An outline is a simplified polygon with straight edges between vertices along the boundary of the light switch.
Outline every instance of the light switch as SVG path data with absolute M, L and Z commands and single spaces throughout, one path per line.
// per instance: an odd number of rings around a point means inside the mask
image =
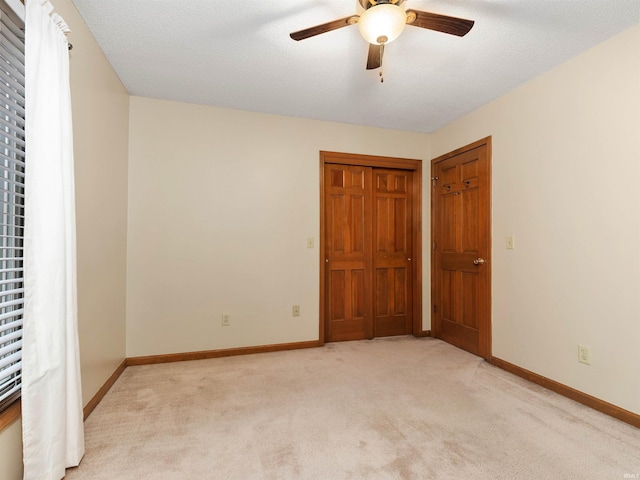
M 311 248 L 310 249 L 314 248 L 314 237 L 308 237 L 307 240 L 307 248 Z
M 515 244 L 514 243 L 514 236 L 510 235 L 506 237 L 506 248 L 510 250 L 513 249 L 514 249 Z

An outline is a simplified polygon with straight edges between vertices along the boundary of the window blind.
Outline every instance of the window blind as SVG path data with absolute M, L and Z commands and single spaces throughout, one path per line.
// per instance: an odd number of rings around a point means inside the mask
M 25 175 L 25 123 L 24 34 L 19 25 L 4 11 L 0 9 L 0 217 L 0 412 L 5 409 L 20 396 L 23 298 L 24 179 Z

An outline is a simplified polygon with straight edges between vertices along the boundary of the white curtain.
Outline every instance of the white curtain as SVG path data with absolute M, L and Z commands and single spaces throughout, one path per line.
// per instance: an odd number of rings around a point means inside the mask
M 65 474 L 65 468 L 78 465 L 84 453 L 84 442 L 77 319 L 74 173 L 68 45 L 64 34 L 68 32 L 66 24 L 54 11 L 49 1 L 27 0 L 25 24 L 26 120 L 25 234 L 24 267 L 25 286 L 23 344 L 22 414 L 23 424 L 24 479 L 60 480 Z

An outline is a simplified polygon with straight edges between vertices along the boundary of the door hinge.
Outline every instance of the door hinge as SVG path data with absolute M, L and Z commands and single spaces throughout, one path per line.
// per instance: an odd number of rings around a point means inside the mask
M 434 241 L 432 243 L 432 249 L 435 250 L 437 249 L 437 243 L 438 242 Z
M 433 306 L 433 313 L 437 313 L 437 306 L 435 303 Z
M 437 180 L 440 178 L 436 176 L 431 178 L 433 187 L 436 187 L 437 185 Z

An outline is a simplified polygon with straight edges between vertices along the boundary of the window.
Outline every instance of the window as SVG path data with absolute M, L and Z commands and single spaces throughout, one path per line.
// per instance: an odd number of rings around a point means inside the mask
M 0 214 L 0 413 L 20 396 L 23 296 L 24 179 L 25 174 L 24 50 L 24 36 L 19 19 L 8 16 L 3 5 L 0 14 Z

